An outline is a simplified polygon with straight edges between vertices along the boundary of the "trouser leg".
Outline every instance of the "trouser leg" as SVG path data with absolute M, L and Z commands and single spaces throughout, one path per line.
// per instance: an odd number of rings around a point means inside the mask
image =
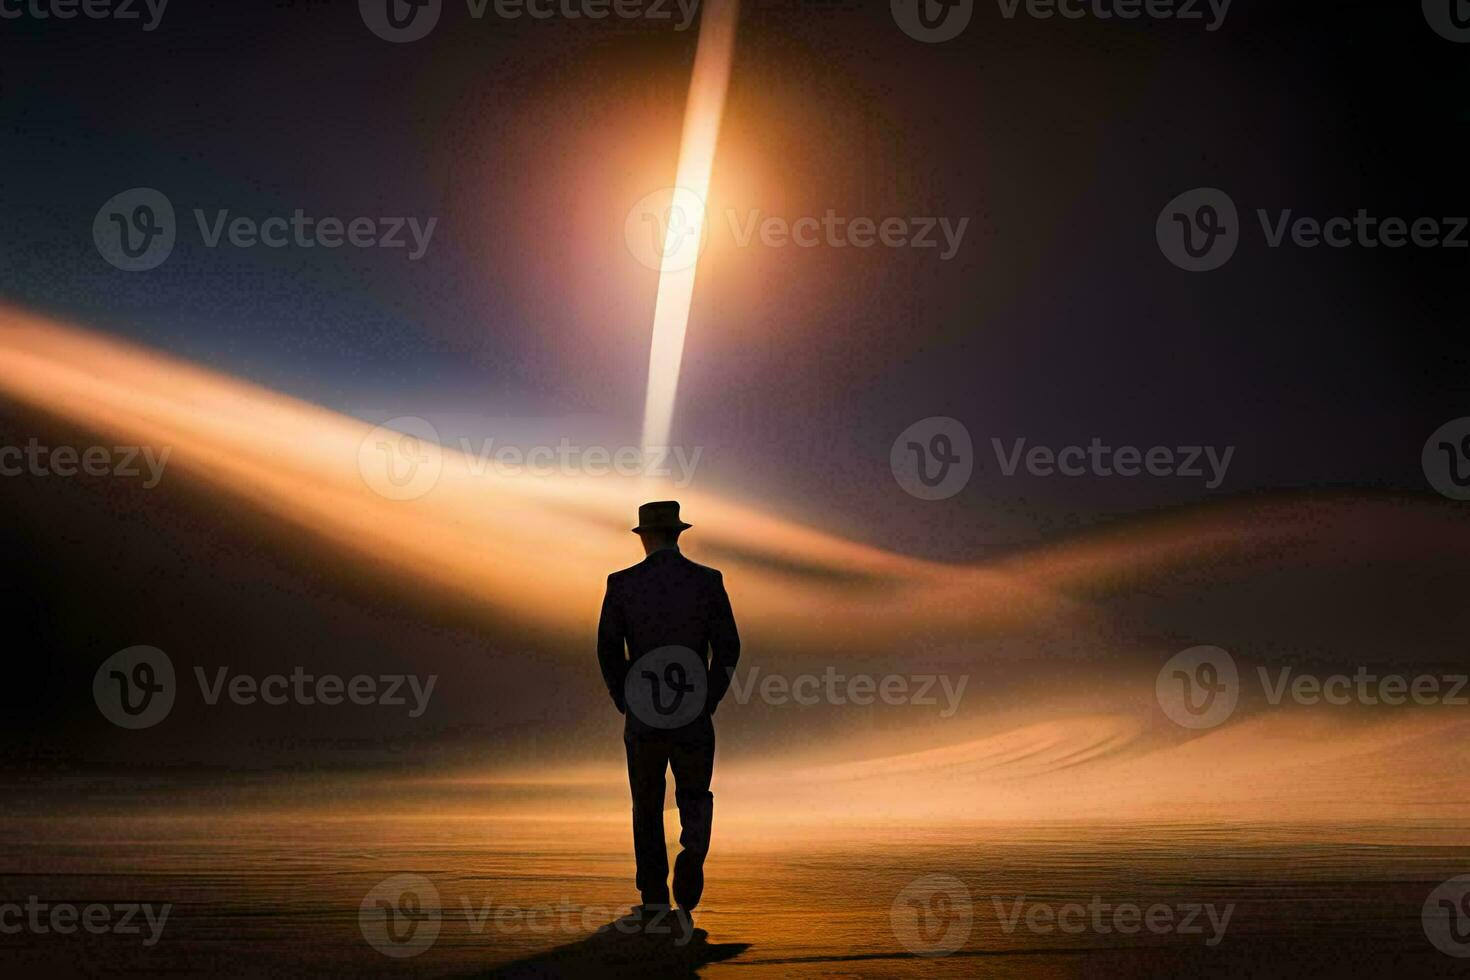
M 624 735 L 632 800 L 633 831 L 636 866 L 636 883 L 644 905 L 669 905 L 668 876 L 669 872 L 663 821 L 663 809 L 666 787 L 665 775 L 669 760 L 667 743 L 663 738 L 642 736 L 631 733 Z
M 676 798 L 681 823 L 680 852 L 674 867 L 674 898 L 680 907 L 691 910 L 698 904 L 703 888 L 703 866 L 711 845 L 713 798 L 710 788 L 715 748 L 714 733 L 710 720 L 706 718 L 691 738 L 679 740 L 671 746 L 670 763 L 675 780 Z

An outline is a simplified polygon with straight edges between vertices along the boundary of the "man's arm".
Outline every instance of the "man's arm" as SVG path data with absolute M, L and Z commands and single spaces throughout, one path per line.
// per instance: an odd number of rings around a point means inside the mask
M 610 575 L 599 620 L 597 648 L 598 661 L 605 684 L 614 703 L 620 713 L 625 713 L 624 692 L 624 683 L 626 667 L 625 642 L 625 628 L 621 605 L 614 596 L 612 580 Z
M 711 715 L 727 692 L 739 657 L 740 641 L 730 602 L 720 573 L 716 570 L 710 624 L 711 665 L 710 674 L 710 709 Z

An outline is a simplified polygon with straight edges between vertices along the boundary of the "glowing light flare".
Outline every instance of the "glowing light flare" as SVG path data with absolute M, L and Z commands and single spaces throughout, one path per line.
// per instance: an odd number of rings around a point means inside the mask
M 683 128 L 675 188 L 664 221 L 664 232 L 650 356 L 642 443 L 645 453 L 668 446 L 700 248 L 704 238 L 705 209 L 733 54 L 738 0 L 709 0 L 704 7 Z

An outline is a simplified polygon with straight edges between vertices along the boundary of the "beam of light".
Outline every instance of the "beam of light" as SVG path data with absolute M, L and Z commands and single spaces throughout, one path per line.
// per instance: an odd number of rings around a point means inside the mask
M 651 347 L 642 443 L 645 453 L 668 446 L 681 363 L 692 298 L 699 247 L 704 235 L 705 208 L 732 60 L 739 0 L 709 0 L 704 7 L 682 135 L 675 190 L 666 220 Z

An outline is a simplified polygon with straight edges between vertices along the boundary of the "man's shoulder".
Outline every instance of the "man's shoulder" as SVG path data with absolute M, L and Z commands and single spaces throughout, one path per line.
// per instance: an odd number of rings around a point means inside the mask
M 715 579 L 719 579 L 722 573 L 717 569 L 691 561 L 688 563 L 701 574 L 709 578 Z
M 715 568 L 697 563 L 681 555 L 684 565 L 688 572 L 709 583 L 719 583 L 722 579 L 721 572 Z
M 624 581 L 655 573 L 661 569 L 668 570 L 678 569 L 684 574 L 690 573 L 717 582 L 721 577 L 720 571 L 711 567 L 700 564 L 691 560 L 680 551 L 666 559 L 653 561 L 651 556 L 636 564 L 614 572 L 608 576 L 609 583 Z
M 625 580 L 637 574 L 643 563 L 639 563 L 613 572 L 608 575 L 608 580 L 609 584 Z

